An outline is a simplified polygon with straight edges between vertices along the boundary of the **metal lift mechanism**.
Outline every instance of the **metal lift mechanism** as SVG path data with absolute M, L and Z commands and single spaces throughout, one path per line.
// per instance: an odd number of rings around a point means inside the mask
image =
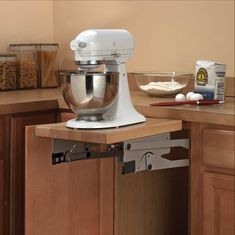
M 103 145 L 92 143 L 88 143 L 80 142 L 58 139 L 54 139 L 53 143 L 52 164 L 68 163 L 73 161 L 112 157 L 118 157 L 123 164 L 122 174 L 133 173 L 141 171 L 150 170 L 156 170 L 172 168 L 189 166 L 189 158 L 183 159 L 172 160 L 164 158 L 164 155 L 169 154 L 172 148 L 176 147 L 180 147 L 189 150 L 190 146 L 190 142 L 189 139 L 170 139 L 170 133 L 167 133 L 154 136 L 142 138 L 121 143 L 117 143 L 113 144 Z

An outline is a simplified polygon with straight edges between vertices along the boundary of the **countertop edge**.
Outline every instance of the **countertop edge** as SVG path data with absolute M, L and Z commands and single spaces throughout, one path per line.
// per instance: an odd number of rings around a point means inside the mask
M 5 104 L 0 106 L 0 115 L 5 115 L 21 113 L 30 112 L 40 111 L 47 110 L 57 109 L 59 108 L 57 99 L 50 99 L 52 100 L 47 100 L 31 101 L 27 101 L 20 103 L 9 104 Z
M 197 116 L 199 115 L 194 115 L 194 111 L 170 109 L 159 109 L 155 112 L 153 112 L 151 107 L 145 106 L 140 106 L 136 105 L 135 107 L 137 111 L 138 111 L 145 116 L 152 118 L 159 118 L 176 119 L 176 118 L 183 121 L 192 122 L 203 123 L 212 124 L 225 125 L 234 126 L 235 124 L 235 116 L 230 114 L 222 114 L 206 112 L 200 113 L 200 117 Z M 184 115 L 186 111 L 190 115 Z

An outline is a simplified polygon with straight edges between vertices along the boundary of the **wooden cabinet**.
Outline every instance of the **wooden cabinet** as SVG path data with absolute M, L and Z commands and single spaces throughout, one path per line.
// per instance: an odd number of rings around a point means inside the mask
M 114 235 L 166 235 L 187 235 L 188 233 L 188 181 L 189 172 L 188 167 L 174 168 L 162 170 L 148 171 L 125 175 L 120 174 L 122 165 L 120 162 L 116 161 L 115 174 L 115 212 L 114 216 L 115 220 Z M 179 131 L 171 133 L 172 137 L 177 138 L 189 138 L 188 130 Z M 176 156 L 173 150 L 171 152 L 171 157 Z M 183 158 L 183 152 L 181 156 Z
M 70 234 L 88 235 L 99 234 L 106 235 L 110 235 L 113 233 L 114 219 L 114 198 L 113 194 L 114 188 L 114 159 L 101 159 L 97 160 L 87 161 L 86 160 L 78 162 L 68 167 L 71 171 L 69 172 L 74 176 L 71 182 L 75 183 L 76 187 L 80 185 L 80 187 L 73 191 L 73 193 L 79 195 L 79 199 L 74 201 L 73 210 L 72 208 L 66 213 L 74 213 L 77 219 L 83 221 L 83 224 L 76 222 L 72 224 L 73 228 L 70 229 Z M 65 122 L 76 117 L 75 113 L 67 112 L 61 112 L 57 121 L 61 122 Z M 76 211 L 81 212 L 76 216 Z M 88 211 L 88 203 L 90 209 Z M 78 226 L 76 225 L 81 224 Z
M 4 178 L 5 180 L 4 174 L 5 170 L 4 172 L 4 161 L 2 160 L 0 160 L 0 234 L 4 234 L 5 221 L 4 220 L 4 202 L 5 200 L 4 185 L 5 187 L 4 182 Z
M 52 165 L 51 161 L 52 145 L 52 139 L 46 138 L 40 138 L 35 136 L 35 127 L 27 127 L 26 178 L 26 212 L 25 216 L 27 223 L 25 234 L 28 235 L 34 234 L 35 235 L 63 235 L 67 234 L 72 235 L 94 235 L 98 234 L 105 235 L 113 235 L 113 210 L 114 202 L 113 191 L 114 179 L 113 175 L 114 165 L 114 159 L 86 160 L 70 163 L 72 164 Z M 65 121 L 75 116 L 63 114 L 59 118 L 60 121 Z
M 0 233 L 1 235 L 8 234 L 9 228 L 8 226 L 9 222 L 9 154 L 9 117 L 5 116 L 0 116 Z
M 198 124 L 194 123 L 192 126 L 192 151 L 191 174 L 191 235 L 235 235 L 235 213 L 234 215 L 235 197 L 234 189 L 235 187 L 235 136 L 234 127 Z
M 0 116 L 0 235 L 24 235 L 24 160 L 25 130 L 25 126 L 39 124 L 56 122 L 56 112 L 53 110 L 37 113 L 28 113 L 4 116 Z
M 10 219 L 10 235 L 24 235 L 24 174 L 25 174 L 24 170 L 25 138 L 25 126 L 32 125 L 50 123 L 56 123 L 56 115 L 55 111 L 44 111 L 46 112 L 34 113 L 28 113 L 20 115 L 20 114 L 12 116 L 11 121 L 11 135 L 10 139 L 11 147 L 10 145 L 11 153 L 10 171 L 11 181 L 10 179 L 11 184 L 10 193 L 11 191 L 10 198 L 11 202 Z
M 169 125 L 170 130 L 174 130 L 181 121 L 168 120 L 152 120 L 153 124 L 145 124 L 138 126 L 130 126 L 122 129 L 96 130 L 92 131 L 67 129 L 63 124 L 43 125 L 35 128 L 27 127 L 26 172 L 26 226 L 25 235 L 39 235 L 43 234 L 58 235 L 92 235 L 96 234 L 107 235 L 127 235 L 131 234 L 140 235 L 146 234 L 151 235 L 162 234 L 169 235 L 176 234 L 187 235 L 188 229 L 187 223 L 188 213 L 188 167 L 181 168 L 124 175 L 121 174 L 122 163 L 116 159 L 82 160 L 65 164 L 52 165 L 51 158 L 53 138 L 66 138 L 76 140 L 90 140 L 105 143 L 112 140 L 118 142 L 129 137 L 138 136 L 140 131 L 147 135 L 150 130 L 160 134 L 165 122 Z M 69 114 L 62 114 L 58 120 L 64 121 L 74 117 Z M 156 126 L 162 123 L 162 127 Z M 42 146 L 39 150 L 37 146 Z M 37 153 L 33 149 L 38 149 Z
M 234 193 L 235 185 L 235 181 L 234 176 L 212 173 L 204 173 L 203 176 L 203 220 L 203 235 L 234 235 L 235 223 L 235 212 L 234 214 L 235 206 L 235 202 L 234 204 L 235 196 L 235 191 Z
M 234 192 L 235 184 L 235 179 L 234 175 L 235 167 L 235 161 L 234 156 L 235 150 L 234 148 L 235 134 L 234 130 L 215 127 L 212 128 L 208 127 L 202 130 L 202 139 L 203 143 L 202 148 L 202 166 L 205 166 L 205 171 L 202 176 L 202 227 L 203 235 L 235 235 L 235 225 L 234 206 L 235 196 Z M 229 174 L 231 169 L 231 175 Z

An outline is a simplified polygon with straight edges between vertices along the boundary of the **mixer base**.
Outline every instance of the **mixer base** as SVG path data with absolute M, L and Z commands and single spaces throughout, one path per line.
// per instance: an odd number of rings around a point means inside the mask
M 132 122 L 130 120 L 129 122 L 127 121 L 110 120 L 93 121 L 89 121 L 74 119 L 73 119 L 66 122 L 66 127 L 76 129 L 100 129 L 115 128 L 123 126 L 130 125 L 143 122 L 146 120 L 139 119 L 141 120 L 136 120 Z

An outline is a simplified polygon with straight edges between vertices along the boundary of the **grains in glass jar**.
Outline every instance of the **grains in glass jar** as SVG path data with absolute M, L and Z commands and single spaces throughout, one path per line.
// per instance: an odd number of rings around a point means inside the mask
M 16 78 L 17 74 L 16 65 L 16 55 L 10 54 L 0 54 L 0 89 L 1 91 L 14 90 L 16 89 Z

